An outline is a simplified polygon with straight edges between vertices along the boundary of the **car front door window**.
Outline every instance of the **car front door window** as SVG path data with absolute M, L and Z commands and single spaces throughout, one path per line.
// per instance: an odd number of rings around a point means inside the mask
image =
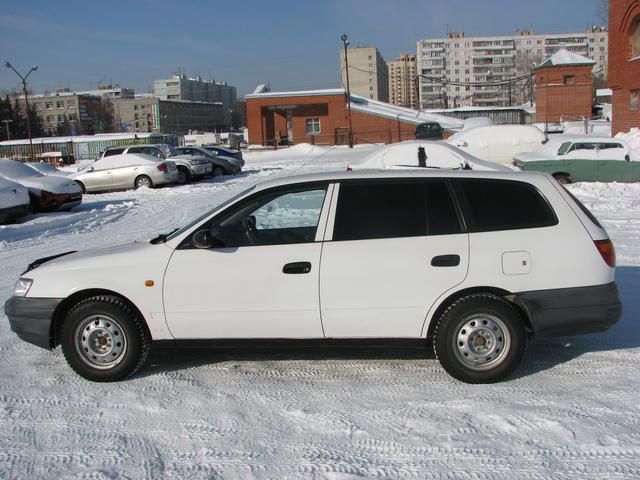
M 259 196 L 254 200 L 242 206 L 229 216 L 211 227 L 212 235 L 222 247 L 233 247 L 301 243 L 309 243 L 315 240 L 316 232 L 326 193 L 326 187 Z

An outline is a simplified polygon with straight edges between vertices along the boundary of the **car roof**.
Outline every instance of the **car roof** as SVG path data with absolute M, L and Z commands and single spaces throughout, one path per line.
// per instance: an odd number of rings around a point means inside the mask
M 468 178 L 513 180 L 527 182 L 534 182 L 542 177 L 548 177 L 549 175 L 541 172 L 525 171 L 484 171 L 426 169 L 417 168 L 415 169 L 391 170 L 361 170 L 348 172 L 342 171 L 295 175 L 266 181 L 257 184 L 256 189 L 261 190 L 273 187 L 291 185 L 299 183 L 312 183 L 317 182 L 374 179 L 439 178 Z

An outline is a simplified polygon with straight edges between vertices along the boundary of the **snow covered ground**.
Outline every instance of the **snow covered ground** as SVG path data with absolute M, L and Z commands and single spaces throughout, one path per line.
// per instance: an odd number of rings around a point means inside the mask
M 102 478 L 312 478 L 325 479 L 384 478 L 511 479 L 520 478 L 640 478 L 640 329 L 640 184 L 580 184 L 570 187 L 606 225 L 617 247 L 619 266 L 617 274 L 624 305 L 624 318 L 607 333 L 537 342 L 530 347 L 522 366 L 511 380 L 491 386 L 470 386 L 451 379 L 429 351 L 283 352 L 220 353 L 213 350 L 155 351 L 148 365 L 132 379 L 114 385 L 85 382 L 68 368 L 59 350 L 51 353 L 21 341 L 10 331 L 6 317 L 0 313 L 0 478 Z M 338 168 L 378 147 L 366 146 L 354 149 L 301 146 L 285 150 L 246 153 L 246 171 L 241 175 L 179 187 L 90 195 L 71 213 L 36 215 L 19 224 L 0 227 L 0 300 L 8 298 L 15 280 L 31 260 L 71 249 L 83 249 L 151 237 L 179 226 L 252 183 L 276 176 Z

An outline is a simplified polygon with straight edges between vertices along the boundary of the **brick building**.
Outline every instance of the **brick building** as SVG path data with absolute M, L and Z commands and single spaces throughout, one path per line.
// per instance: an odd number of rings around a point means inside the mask
M 591 118 L 592 114 L 593 94 L 593 81 L 592 70 L 595 62 L 584 56 L 564 50 L 560 50 L 537 66 L 535 73 L 536 95 L 536 122 L 557 122 L 569 119 Z
M 640 0 L 610 0 L 609 7 L 610 48 L 609 57 L 609 85 L 612 91 L 613 114 L 612 123 L 612 133 L 626 132 L 633 127 L 640 127 Z
M 246 96 L 247 114 L 247 122 L 250 144 L 273 145 L 275 140 L 280 144 L 310 143 L 332 145 L 348 144 L 349 120 L 345 91 L 341 89 L 282 92 L 272 92 L 260 91 Z M 456 130 L 462 127 L 463 121 L 453 118 L 420 112 L 351 94 L 351 112 L 354 143 L 391 143 L 404 140 L 415 139 L 416 124 L 434 121 L 440 123 L 445 130 Z

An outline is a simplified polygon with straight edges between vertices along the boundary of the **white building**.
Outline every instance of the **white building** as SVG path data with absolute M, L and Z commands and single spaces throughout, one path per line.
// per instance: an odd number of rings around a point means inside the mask
M 376 47 L 348 47 L 349 81 L 349 86 L 352 93 L 371 99 L 387 102 L 389 96 L 388 73 L 387 65 L 384 59 Z M 343 89 L 347 87 L 345 60 L 345 54 L 344 49 L 340 49 L 341 82 Z
M 532 72 L 533 66 L 563 48 L 596 61 L 593 71 L 594 75 L 604 80 L 607 76 L 608 50 L 608 33 L 604 28 L 592 27 L 584 33 L 550 34 L 537 35 L 531 30 L 518 30 L 515 35 L 503 36 L 467 37 L 461 32 L 450 33 L 446 38 L 423 39 L 417 42 L 417 60 L 420 77 L 420 108 L 445 108 L 463 106 L 506 106 L 519 104 L 529 99 L 532 86 L 526 76 Z M 507 80 L 522 76 L 526 77 L 516 83 Z M 467 85 L 496 83 L 505 82 L 501 85 Z
M 401 54 L 397 60 L 388 62 L 389 84 L 389 103 L 414 109 L 418 109 L 418 95 L 416 89 L 416 82 L 417 68 L 415 55 Z

